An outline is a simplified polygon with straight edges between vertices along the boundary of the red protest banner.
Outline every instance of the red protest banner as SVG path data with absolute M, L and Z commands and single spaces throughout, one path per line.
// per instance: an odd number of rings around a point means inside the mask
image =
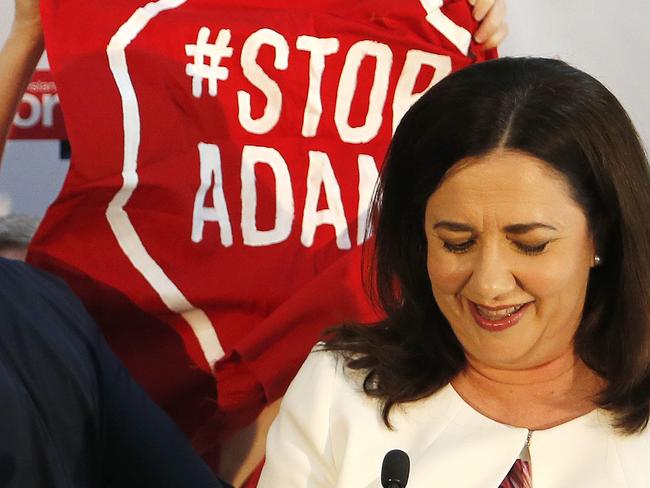
M 254 420 L 264 406 L 280 398 L 323 329 L 348 321 L 370 322 L 377 315 L 362 288 L 362 246 L 368 235 L 366 221 L 373 188 L 395 126 L 409 106 L 430 86 L 454 70 L 496 55 L 474 47 L 470 36 L 476 25 L 466 0 L 432 1 L 260 0 L 163 0 L 147 3 L 129 0 L 107 4 L 99 0 L 42 0 L 41 6 L 50 63 L 58 85 L 73 152 L 69 174 L 58 198 L 49 209 L 31 247 L 28 261 L 61 275 L 80 296 L 123 363 L 203 451 Z M 217 427 L 213 436 L 204 433 L 212 421 Z

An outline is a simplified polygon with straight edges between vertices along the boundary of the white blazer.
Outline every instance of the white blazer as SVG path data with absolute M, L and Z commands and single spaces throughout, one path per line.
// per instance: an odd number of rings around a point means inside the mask
M 266 463 L 258 486 L 262 488 L 381 488 L 380 474 L 383 457 L 390 449 L 401 449 L 410 456 L 411 470 L 407 488 L 459 487 L 464 488 L 497 488 L 517 458 L 525 443 L 528 431 L 491 420 L 470 407 L 449 385 L 426 399 L 396 407 L 391 413 L 392 431 L 383 424 L 376 401 L 364 395 L 361 385 L 363 377 L 355 372 L 353 378 L 343 373 L 343 361 L 333 353 L 313 351 L 292 383 L 282 403 L 279 415 L 271 427 L 267 440 Z M 650 427 L 640 434 L 628 436 L 619 434 L 611 427 L 610 416 L 605 410 L 596 410 L 552 429 L 533 431 L 529 445 L 534 488 L 615 488 L 650 488 Z

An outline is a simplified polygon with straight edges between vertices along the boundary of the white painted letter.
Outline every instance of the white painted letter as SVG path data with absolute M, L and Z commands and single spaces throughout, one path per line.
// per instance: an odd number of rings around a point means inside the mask
M 355 43 L 348 51 L 338 87 L 335 111 L 335 123 L 342 140 L 346 142 L 357 143 L 364 143 L 373 139 L 380 129 L 383 118 L 382 114 L 388 89 L 390 72 L 392 64 L 392 52 L 387 45 L 368 40 Z M 358 72 L 362 61 L 365 56 L 372 56 L 376 58 L 376 64 L 373 83 L 370 94 L 368 111 L 365 122 L 362 126 L 353 128 L 349 124 L 349 119 L 353 97 L 355 93 L 357 85 Z
M 252 246 L 263 246 L 281 242 L 287 239 L 290 234 L 294 216 L 294 201 L 290 175 L 286 163 L 279 152 L 272 148 L 252 146 L 244 146 L 242 157 L 241 179 L 242 183 L 241 197 L 242 201 L 242 220 L 241 224 L 244 244 Z M 259 163 L 267 164 L 273 170 L 275 181 L 276 212 L 274 229 L 259 231 L 256 224 L 257 194 L 255 172 L 255 165 Z
M 280 117 L 282 106 L 282 94 L 277 83 L 268 76 L 256 62 L 257 56 L 262 44 L 272 45 L 275 49 L 274 67 L 279 70 L 286 70 L 288 66 L 289 47 L 284 37 L 271 29 L 260 29 L 249 36 L 242 47 L 241 58 L 241 64 L 244 76 L 255 86 L 263 92 L 267 99 L 267 103 L 263 115 L 257 119 L 253 119 L 251 113 L 251 95 L 243 90 L 238 91 L 238 116 L 241 126 L 250 133 L 259 134 L 268 133 L 277 123 Z
M 378 178 L 378 171 L 374 160 L 370 155 L 360 154 L 358 157 L 359 183 L 359 196 L 358 207 L 357 230 L 357 244 L 361 245 L 366 240 L 371 236 L 371 229 L 367 229 L 368 216 L 376 183 Z
M 392 109 L 393 109 L 393 133 L 401 119 L 408 109 L 432 86 L 437 83 L 451 72 L 451 59 L 449 56 L 430 53 L 418 50 L 409 50 L 407 54 L 404 66 L 395 90 Z M 435 70 L 431 81 L 427 88 L 420 92 L 414 93 L 413 90 L 415 86 L 417 78 L 423 65 L 431 66 Z
M 316 135 L 318 126 L 322 112 L 321 93 L 322 78 L 325 66 L 325 57 L 337 52 L 339 48 L 339 41 L 335 38 L 318 38 L 304 35 L 297 38 L 296 46 L 298 50 L 306 51 L 310 53 L 309 73 L 309 83 L 308 94 L 305 107 L 302 129 L 302 133 L 303 137 L 312 137 Z
M 333 225 L 336 233 L 336 241 L 339 249 L 350 249 L 351 245 L 347 223 L 341 198 L 340 189 L 327 154 L 316 151 L 309 151 L 309 165 L 306 197 L 303 215 L 301 241 L 306 248 L 313 245 L 316 228 L 320 225 L 325 224 Z M 321 183 L 324 188 L 328 209 L 317 210 L 320 193 Z
M 426 19 L 433 27 L 441 33 L 456 46 L 459 51 L 464 55 L 468 55 L 471 39 L 471 33 L 463 27 L 455 23 L 448 17 L 443 14 L 441 10 L 444 0 L 419 0 L 427 13 Z
M 204 222 L 218 222 L 220 226 L 220 236 L 222 245 L 229 248 L 233 243 L 233 237 L 223 187 L 220 152 L 218 146 L 214 144 L 198 143 L 200 162 L 200 174 L 201 182 L 195 197 L 191 238 L 193 242 L 201 242 L 203 238 Z M 213 207 L 205 207 L 205 197 L 210 186 L 212 186 L 212 193 Z

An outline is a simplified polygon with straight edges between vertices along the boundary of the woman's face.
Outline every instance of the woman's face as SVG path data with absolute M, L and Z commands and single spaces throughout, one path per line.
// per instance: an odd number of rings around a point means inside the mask
M 570 188 L 564 177 L 545 163 L 525 153 L 509 150 L 497 150 L 482 156 L 463 160 L 453 167 L 439 188 L 430 196 L 426 206 L 425 229 L 428 246 L 427 268 L 434 297 L 463 347 L 468 359 L 492 367 L 510 369 L 523 369 L 543 365 L 573 350 L 572 341 L 581 318 L 589 272 L 595 257 L 593 241 L 584 212 L 571 196 Z

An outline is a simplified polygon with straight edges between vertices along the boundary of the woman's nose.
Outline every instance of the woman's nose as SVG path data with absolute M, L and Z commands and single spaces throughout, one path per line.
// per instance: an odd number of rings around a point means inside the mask
M 483 248 L 478 254 L 474 263 L 471 276 L 466 285 L 470 290 L 473 297 L 485 304 L 489 304 L 506 298 L 509 293 L 516 288 L 517 282 L 510 265 L 502 250 L 491 246 Z

